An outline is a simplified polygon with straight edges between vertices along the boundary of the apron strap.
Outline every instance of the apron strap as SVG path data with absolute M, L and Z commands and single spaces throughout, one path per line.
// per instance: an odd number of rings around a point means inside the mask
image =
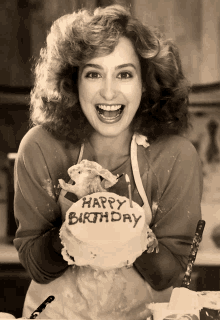
M 144 202 L 143 208 L 146 214 L 146 217 L 148 221 L 146 221 L 148 225 L 149 225 L 152 219 L 152 212 L 145 192 L 140 174 L 138 163 L 137 154 L 137 150 L 136 135 L 134 134 L 132 139 L 131 146 L 131 164 L 133 172 L 133 174 L 137 189 L 141 198 L 142 198 L 143 204 Z

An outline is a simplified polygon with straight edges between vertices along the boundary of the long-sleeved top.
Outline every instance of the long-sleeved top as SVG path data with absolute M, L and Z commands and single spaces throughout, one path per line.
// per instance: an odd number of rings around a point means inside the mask
M 179 136 L 175 135 L 161 138 L 154 142 L 146 149 L 138 145 L 138 163 L 143 184 L 153 215 L 150 226 L 159 241 L 159 253 L 143 253 L 134 263 L 135 270 L 156 290 L 163 290 L 173 285 L 177 279 L 181 271 L 185 269 L 197 223 L 201 217 L 202 173 L 200 160 L 194 147 L 187 139 Z M 16 222 L 18 227 L 14 241 L 14 245 L 18 251 L 20 260 L 32 279 L 39 283 L 48 283 L 62 275 L 68 267 L 61 254 L 62 245 L 59 236 L 59 231 L 62 224 L 62 216 L 60 207 L 57 201 L 59 196 L 58 179 L 63 178 L 66 182 L 70 180 L 66 170 L 77 162 L 81 147 L 63 140 L 58 140 L 39 125 L 30 130 L 21 141 L 15 165 L 15 189 L 14 210 Z M 128 196 L 126 179 L 120 178 L 117 184 L 108 190 L 123 196 Z M 132 178 L 131 162 L 129 157 L 121 166 L 111 173 L 115 174 L 127 173 Z M 143 204 L 137 190 L 133 179 L 131 179 L 132 199 L 140 205 Z M 83 153 L 83 159 L 93 160 L 93 151 L 90 144 Z

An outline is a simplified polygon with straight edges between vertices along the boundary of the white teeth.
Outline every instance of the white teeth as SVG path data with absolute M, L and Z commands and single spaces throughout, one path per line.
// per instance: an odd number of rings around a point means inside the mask
M 107 111 L 114 111 L 118 110 L 123 106 L 121 105 L 110 105 L 112 106 L 108 105 L 96 105 L 101 109 Z

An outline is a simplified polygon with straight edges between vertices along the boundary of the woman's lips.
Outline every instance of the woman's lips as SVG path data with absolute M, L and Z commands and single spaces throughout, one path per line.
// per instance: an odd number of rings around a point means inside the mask
M 125 107 L 125 105 L 117 104 L 119 105 L 113 104 L 115 105 L 96 105 L 96 109 L 99 120 L 105 123 L 111 123 L 111 124 L 119 121 L 122 117 L 123 111 Z

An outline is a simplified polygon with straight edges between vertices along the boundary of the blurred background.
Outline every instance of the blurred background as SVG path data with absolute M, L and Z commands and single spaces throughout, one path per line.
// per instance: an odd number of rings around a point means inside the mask
M 10 312 L 17 317 L 21 316 L 21 311 L 25 295 L 30 279 L 19 262 L 17 254 L 12 244 L 16 228 L 13 213 L 13 171 L 14 161 L 21 140 L 29 128 L 28 120 L 29 100 L 29 93 L 33 84 L 33 79 L 31 70 L 35 60 L 39 55 L 40 48 L 44 45 L 47 33 L 53 21 L 62 15 L 85 7 L 91 9 L 116 3 L 123 4 L 129 6 L 134 15 L 142 21 L 157 27 L 169 38 L 174 40 L 179 47 L 184 71 L 192 85 L 192 91 L 189 99 L 192 128 L 187 135 L 197 149 L 202 161 L 204 178 L 204 189 L 202 205 L 202 213 L 206 223 L 203 239 L 199 251 L 191 285 L 192 290 L 219 290 L 220 286 L 219 272 L 220 264 L 220 133 L 219 129 L 220 121 L 220 0 L 92 0 L 0 0 L 0 134 L 0 298 L 0 312 Z

